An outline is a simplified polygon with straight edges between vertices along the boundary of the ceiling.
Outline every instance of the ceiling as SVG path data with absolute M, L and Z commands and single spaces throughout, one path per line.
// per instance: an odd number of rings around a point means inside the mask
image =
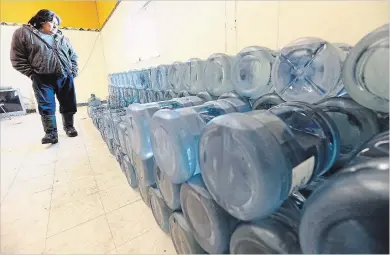
M 87 29 L 96 30 L 100 30 L 115 9 L 119 1 L 115 0 L 80 1 L 67 1 L 63 0 L 51 1 L 48 0 L 44 1 L 35 1 L 5 0 L 0 0 L 0 22 L 11 23 L 24 24 L 41 9 L 49 9 L 53 11 L 61 17 L 62 21 L 61 27 L 75 28 L 89 30 Z

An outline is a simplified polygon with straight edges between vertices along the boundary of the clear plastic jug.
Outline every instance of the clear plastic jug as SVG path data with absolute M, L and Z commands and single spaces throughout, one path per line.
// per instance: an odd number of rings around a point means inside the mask
M 348 56 L 344 65 L 343 72 L 343 83 L 350 97 L 351 97 L 360 104 L 375 111 L 387 113 L 389 112 L 389 25 L 387 24 L 378 28 L 364 37 L 353 47 Z
M 164 172 L 173 183 L 178 184 L 182 183 L 200 172 L 198 161 L 198 145 L 199 137 L 205 125 L 212 119 L 218 116 L 233 112 L 245 112 L 251 110 L 248 104 L 236 98 L 228 98 L 215 101 L 210 101 L 201 105 L 179 109 L 166 109 L 156 112 L 153 116 L 150 124 L 151 136 L 151 143 L 155 159 L 162 172 Z
M 235 58 L 232 76 L 233 86 L 236 92 L 240 95 L 252 99 L 256 99 L 265 94 L 270 92 L 273 87 L 271 79 L 271 72 L 273 63 L 275 59 L 275 56 L 271 50 L 264 47 L 253 46 L 242 49 Z
M 310 103 L 315 103 L 329 96 L 338 84 L 341 76 L 342 66 L 339 51 L 335 46 L 328 42 L 318 38 L 301 38 L 290 43 L 282 49 L 275 61 L 272 70 L 272 79 L 277 93 L 286 101 L 300 101 Z
M 305 103 L 293 102 L 287 102 L 274 107 L 268 110 L 259 110 L 246 113 L 233 113 L 215 118 L 208 123 L 204 129 L 199 142 L 199 162 L 202 175 L 207 188 L 218 204 L 235 217 L 245 221 L 265 217 L 276 211 L 290 194 L 303 187 L 314 178 L 329 170 L 339 156 L 340 138 L 335 124 L 324 112 Z
M 231 77 L 233 66 L 234 57 L 222 53 L 218 53 L 212 55 L 207 59 L 204 68 L 205 89 L 212 95 L 215 96 L 219 96 L 225 93 L 233 90 L 232 77 Z

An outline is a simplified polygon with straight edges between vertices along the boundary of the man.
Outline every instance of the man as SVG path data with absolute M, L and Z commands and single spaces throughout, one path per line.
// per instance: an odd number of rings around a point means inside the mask
M 64 130 L 69 137 L 74 137 L 78 135 L 73 125 L 73 116 L 77 111 L 76 98 L 74 84 L 74 79 L 78 73 L 77 55 L 73 49 L 68 39 L 63 36 L 62 32 L 58 30 L 61 20 L 55 13 L 49 10 L 43 9 L 30 19 L 28 23 L 15 31 L 12 39 L 10 59 L 14 68 L 21 73 L 27 76 L 32 80 L 32 84 L 43 126 L 46 135 L 42 139 L 42 144 L 46 144 L 50 143 L 54 144 L 58 142 L 58 138 L 55 112 L 56 108 L 55 103 L 55 94 L 60 105 L 60 112 L 62 116 Z

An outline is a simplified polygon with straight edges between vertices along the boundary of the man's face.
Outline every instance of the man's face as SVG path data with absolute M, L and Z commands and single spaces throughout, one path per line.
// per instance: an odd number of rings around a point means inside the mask
M 44 23 L 42 27 L 42 31 L 47 34 L 53 34 L 57 33 L 58 29 L 58 21 L 55 17 L 53 20 L 48 22 Z

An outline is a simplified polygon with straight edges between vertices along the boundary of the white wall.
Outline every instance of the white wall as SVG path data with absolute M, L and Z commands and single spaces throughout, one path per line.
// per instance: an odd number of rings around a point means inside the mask
M 86 102 L 91 93 L 96 93 L 99 97 L 104 98 L 107 96 L 107 73 L 106 73 L 100 35 L 98 32 L 67 30 L 63 30 L 64 34 L 69 38 L 79 57 L 79 67 L 80 65 L 79 75 L 75 81 L 77 100 L 80 104 Z M 13 32 L 19 27 L 15 26 L 7 26 L 1 25 L 0 27 L 1 45 L 0 85 L 7 86 L 20 89 L 22 96 L 23 102 L 28 109 L 35 109 L 35 100 L 31 84 L 31 80 L 18 72 L 14 70 L 10 62 L 10 49 Z
M 291 41 L 300 37 L 309 36 L 320 37 L 331 42 L 342 42 L 354 45 L 364 35 L 383 24 L 388 23 L 389 15 L 389 1 L 246 1 L 242 0 L 210 1 L 159 1 L 153 0 L 146 8 L 140 9 L 147 1 L 122 1 L 101 32 L 107 71 L 109 73 L 122 71 L 130 69 L 153 66 L 163 63 L 170 63 L 177 60 L 185 60 L 192 57 L 207 58 L 210 54 L 218 52 L 236 54 L 240 49 L 252 45 L 266 46 L 275 49 L 282 47 Z M 145 59 L 137 62 L 138 58 Z

